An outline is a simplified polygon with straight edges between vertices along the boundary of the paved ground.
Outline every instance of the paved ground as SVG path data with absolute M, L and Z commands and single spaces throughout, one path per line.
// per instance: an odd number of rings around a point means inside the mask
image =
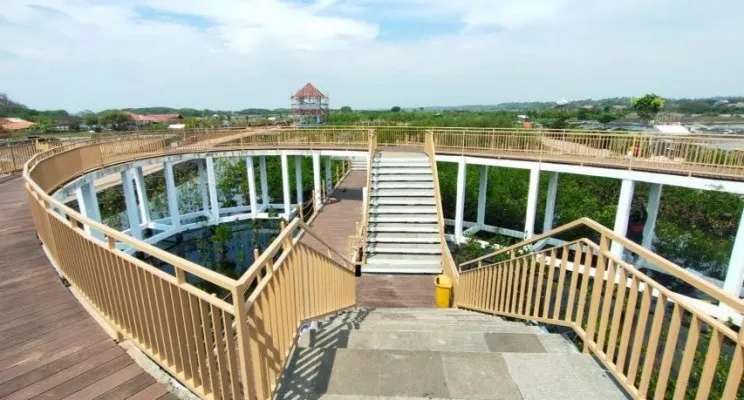
M 37 241 L 21 178 L 16 178 L 0 185 L 0 309 L 0 399 L 47 398 L 51 399 L 134 398 L 144 399 L 175 398 L 159 383 L 141 369 L 101 328 L 61 283 Z
M 536 399 L 568 400 L 627 399 L 625 394 L 591 356 L 580 353 L 561 336 L 542 332 L 538 327 L 460 310 L 396 309 L 379 308 L 374 310 L 358 310 L 330 318 L 320 324 L 317 330 L 307 331 L 290 360 L 277 397 L 281 399 L 327 399 L 346 400 L 403 398 L 408 399 L 495 399 L 507 400 Z

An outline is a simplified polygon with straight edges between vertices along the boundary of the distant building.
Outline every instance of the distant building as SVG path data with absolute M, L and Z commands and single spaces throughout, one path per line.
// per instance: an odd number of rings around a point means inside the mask
M 291 97 L 292 103 L 292 108 L 293 116 L 297 126 L 306 126 L 323 124 L 327 121 L 329 110 L 329 98 L 311 83 L 307 83 L 304 87 L 297 92 Z
M 126 114 L 130 116 L 136 125 L 148 125 L 154 123 L 175 123 L 183 119 L 182 115 L 177 113 L 167 114 L 159 114 L 143 115 L 127 112 Z
M 7 118 L 0 118 L 0 126 L 2 126 L 3 130 L 8 131 L 14 131 L 25 130 L 31 127 L 35 123 L 19 118 L 14 118 L 11 117 Z
M 654 125 L 654 132 L 657 133 L 672 135 L 687 135 L 691 134 L 690 130 L 686 127 L 681 125 Z

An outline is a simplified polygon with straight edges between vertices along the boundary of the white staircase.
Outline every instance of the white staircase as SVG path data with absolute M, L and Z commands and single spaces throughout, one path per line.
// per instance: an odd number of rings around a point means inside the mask
M 351 160 L 351 170 L 354 171 L 366 171 L 367 169 L 367 157 L 353 157 Z
M 372 164 L 372 169 L 367 240 L 367 263 L 361 270 L 366 273 L 405 273 L 416 274 L 441 272 L 441 246 L 438 231 L 438 222 L 434 191 L 433 177 L 429 158 L 422 153 L 380 152 L 375 157 Z

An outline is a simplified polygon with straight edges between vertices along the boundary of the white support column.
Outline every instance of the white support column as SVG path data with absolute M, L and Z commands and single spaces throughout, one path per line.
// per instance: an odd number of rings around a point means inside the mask
M 178 197 L 173 170 L 173 162 L 164 162 L 164 172 L 166 187 L 166 193 L 168 206 L 168 210 L 170 215 L 171 223 L 171 228 L 179 228 L 181 223 L 180 218 L 180 213 L 178 205 Z
M 660 200 L 663 186 L 660 184 L 649 184 L 648 201 L 646 209 L 647 217 L 644 227 L 643 234 L 642 246 L 647 249 L 651 250 L 655 233 L 655 228 L 660 204 Z
M 744 278 L 744 210 L 742 210 L 742 215 L 739 222 L 737 233 L 733 246 L 733 250 L 730 259 L 724 283 L 723 289 L 728 293 L 738 298 Z
M 266 165 L 266 161 L 265 156 L 260 156 L 259 161 L 259 165 L 261 185 L 261 191 L 262 207 L 269 207 L 269 191 L 267 177 Z
M 555 205 L 557 196 L 558 180 L 559 174 L 556 172 L 551 172 L 549 177 L 544 218 L 542 232 L 546 232 L 550 231 L 553 227 L 553 223 L 555 214 Z
M 464 158 L 461 158 L 458 163 L 457 186 L 456 196 L 455 233 L 455 240 L 458 244 L 463 238 L 463 224 L 464 212 L 465 188 L 466 164 Z
M 327 196 L 331 196 L 330 195 L 333 190 L 333 186 L 332 165 L 332 159 L 331 157 L 327 157 L 325 161 L 325 178 L 326 192 Z
M 282 177 L 283 199 L 284 219 L 288 221 L 290 220 L 291 210 L 291 195 L 289 182 L 288 159 L 287 154 L 281 154 L 280 156 Z
M 246 162 L 247 174 L 249 193 L 249 200 L 252 219 L 257 216 L 258 208 L 257 196 L 255 180 L 255 171 L 254 164 L 252 156 L 246 156 Z
M 216 176 L 213 157 L 206 157 L 207 182 L 210 202 L 211 219 L 215 222 L 219 220 L 220 216 L 220 212 L 218 200 L 217 187 Z
M 202 206 L 202 211 L 210 215 L 210 209 L 208 185 L 208 179 L 206 169 L 206 160 L 200 158 L 197 162 L 198 169 L 199 183 L 198 183 L 200 191 Z
M 322 207 L 321 179 L 321 168 L 320 155 L 317 153 L 313 153 L 312 157 L 313 163 L 313 177 L 315 201 L 316 212 Z
M 524 232 L 525 239 L 531 238 L 534 234 L 534 227 L 536 219 L 539 187 L 540 169 L 536 167 L 530 169 L 529 185 L 527 198 L 526 213 Z
M 93 183 L 88 183 L 75 190 L 75 193 L 81 215 L 100 223 L 101 221 L 99 205 L 97 199 L 97 195 Z M 94 230 L 92 231 L 89 226 L 85 225 L 85 232 L 99 238 L 103 239 L 103 234 Z
M 130 235 L 137 239 L 142 239 L 142 234 L 140 224 L 138 207 L 137 207 L 135 191 L 133 183 L 131 170 L 125 170 L 121 172 L 121 180 L 123 188 L 127 216 L 130 228 Z
M 146 190 L 146 186 L 142 167 L 138 167 L 134 169 L 134 180 L 138 199 L 141 218 L 143 224 L 149 223 L 151 219 L 149 204 Z
M 303 187 L 302 176 L 303 178 L 302 171 L 302 156 L 297 155 L 299 156 L 295 156 L 295 167 L 296 193 L 297 203 L 302 204 L 303 202 Z
M 613 231 L 619 236 L 626 237 L 630 212 L 634 191 L 635 181 L 631 180 L 623 180 L 622 183 L 618 203 Z M 622 245 L 613 241 L 611 247 L 612 254 L 619 258 L 622 258 L 623 249 Z
M 485 217 L 487 194 L 488 172 L 488 166 L 482 165 L 480 168 L 480 176 L 479 195 L 478 200 L 477 219 L 477 223 L 478 229 L 482 229 L 485 224 Z

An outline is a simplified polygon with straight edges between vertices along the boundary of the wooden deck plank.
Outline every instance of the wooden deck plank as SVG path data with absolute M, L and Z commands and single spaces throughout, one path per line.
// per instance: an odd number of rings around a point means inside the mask
M 23 399 L 35 397 L 48 398 L 93 398 L 108 392 L 135 394 L 151 386 L 151 398 L 157 398 L 167 394 L 165 386 L 157 382 L 140 368 L 103 330 L 63 285 L 40 247 L 28 206 L 22 180 L 15 178 L 0 184 L 0 308 L 0 378 L 0 398 Z

